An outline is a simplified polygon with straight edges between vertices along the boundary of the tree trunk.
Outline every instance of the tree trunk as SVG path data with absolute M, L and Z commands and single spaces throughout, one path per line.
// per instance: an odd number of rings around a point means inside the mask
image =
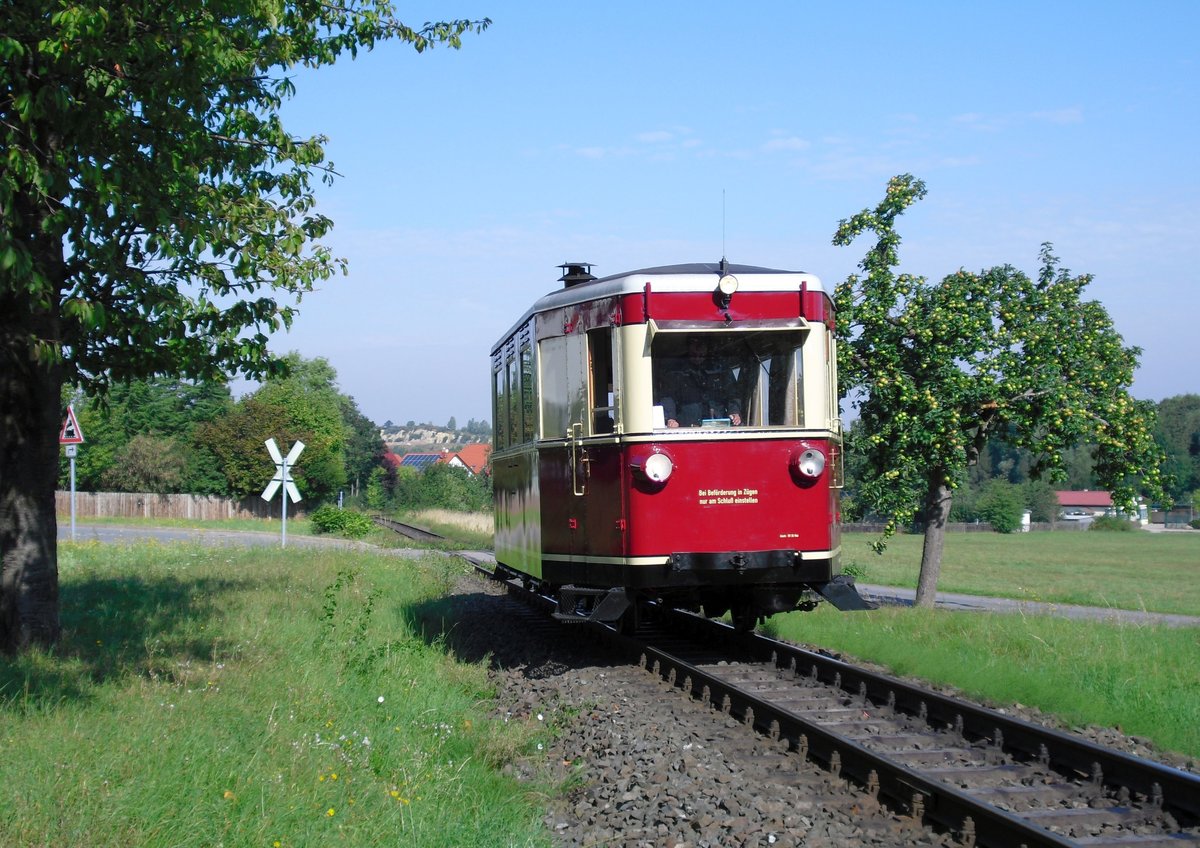
M 923 551 L 915 602 L 916 606 L 932 608 L 936 597 L 936 589 L 940 574 L 941 561 L 944 548 L 945 531 L 952 504 L 952 488 L 945 482 L 947 474 L 944 469 L 936 469 L 929 475 L 929 485 L 923 515 L 925 525 Z
M 50 309 L 32 307 L 28 293 L 0 290 L 0 652 L 11 654 L 33 645 L 49 646 L 56 642 L 60 632 L 58 587 L 55 491 L 59 465 L 58 433 L 61 422 L 62 366 L 35 362 L 31 340 L 60 339 L 56 297 Z

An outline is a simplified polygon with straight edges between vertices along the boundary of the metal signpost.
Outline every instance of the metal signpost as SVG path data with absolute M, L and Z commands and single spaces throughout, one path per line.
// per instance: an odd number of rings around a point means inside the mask
M 281 455 L 274 438 L 269 438 L 265 443 L 272 460 L 276 465 L 276 473 L 261 495 L 264 500 L 270 501 L 278 489 L 283 488 L 282 503 L 282 526 L 281 547 L 286 547 L 287 505 L 289 496 L 293 502 L 299 502 L 302 498 L 289 473 L 289 467 L 293 465 L 305 446 L 303 442 L 297 441 L 285 457 Z
M 84 443 L 84 436 L 72 408 L 69 404 L 67 411 L 67 415 L 60 432 L 59 444 L 64 445 L 66 454 L 70 461 L 70 514 L 71 540 L 76 541 L 76 458 L 78 445 Z

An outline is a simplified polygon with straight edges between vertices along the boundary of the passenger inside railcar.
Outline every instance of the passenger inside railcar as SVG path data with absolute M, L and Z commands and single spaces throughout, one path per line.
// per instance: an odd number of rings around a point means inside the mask
M 654 366 L 656 403 L 662 407 L 665 426 L 670 428 L 708 426 L 713 427 L 742 425 L 742 405 L 737 387 L 737 365 L 700 334 L 689 334 L 679 340 L 673 339 L 661 356 L 656 355 Z

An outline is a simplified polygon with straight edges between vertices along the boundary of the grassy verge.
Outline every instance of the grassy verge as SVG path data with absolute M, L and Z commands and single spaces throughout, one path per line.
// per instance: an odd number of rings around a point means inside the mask
M 190 519 L 127 517 L 100 516 L 77 517 L 77 524 L 92 525 L 168 527 L 179 528 L 236 531 L 265 532 L 279 535 L 282 522 L 277 518 L 264 519 L 248 518 L 214 519 L 210 520 Z M 313 535 L 311 523 L 307 518 L 295 518 L 288 516 L 288 535 Z M 69 516 L 58 515 L 59 527 L 69 526 Z
M 1006 535 L 991 533 L 948 533 L 938 590 L 1028 600 L 1195 615 L 1200 615 L 1200 533 L 1115 533 L 1082 531 L 1074 532 L 1043 532 Z M 923 537 L 906 535 L 891 539 L 882 557 L 869 549 L 875 534 L 846 533 L 842 536 L 843 565 L 853 567 L 860 582 L 909 587 L 917 585 Z
M 462 512 L 443 509 L 428 509 L 416 511 L 404 511 L 396 514 L 396 519 L 429 530 L 445 537 L 446 541 L 440 545 L 447 549 L 491 550 L 494 543 L 494 520 L 491 512 Z
M 1148 738 L 1159 748 L 1200 758 L 1200 640 L 1195 629 L 1085 622 L 1049 617 L 886 608 L 870 612 L 840 613 L 823 605 L 815 612 L 776 616 L 766 625 L 769 631 L 792 642 L 813 644 L 887 666 L 895 672 L 958 688 L 973 697 L 999 704 L 1022 703 L 1056 715 L 1072 726 L 1103 725 Z
M 405 844 L 421 846 L 542 844 L 537 801 L 497 769 L 531 743 L 521 726 L 491 722 L 485 713 L 491 694 L 483 668 L 456 664 L 415 630 L 416 614 L 444 591 L 459 564 L 437 554 L 419 563 L 345 552 L 215 549 L 176 545 L 102 546 L 89 544 L 59 546 L 64 638 L 58 650 L 0 661 L 0 780 L 7 798 L 0 810 L 0 845 L 272 846 Z

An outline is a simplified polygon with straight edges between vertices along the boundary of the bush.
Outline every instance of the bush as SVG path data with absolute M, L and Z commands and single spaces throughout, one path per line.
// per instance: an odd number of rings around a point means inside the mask
M 394 506 L 410 510 L 438 508 L 462 511 L 488 511 L 493 506 L 491 479 L 485 475 L 474 476 L 464 469 L 440 463 L 431 466 L 419 473 L 402 473 L 398 477 L 393 499 Z
M 1012 533 L 1020 528 L 1024 504 L 1020 487 L 1002 480 L 991 480 L 984 486 L 976 505 L 978 517 L 990 523 L 994 531 L 1002 533 Z
M 1090 525 L 1089 530 L 1095 530 L 1117 532 L 1130 532 L 1136 529 L 1135 522 L 1131 521 L 1124 517 L 1108 515 L 1104 515 L 1096 518 Z
M 1200 519 L 1194 519 L 1189 524 L 1193 529 L 1200 530 Z
M 1053 522 L 1061 510 L 1055 490 L 1049 483 L 1038 480 L 1033 480 L 1023 484 L 1025 502 L 1031 513 L 1031 522 Z
M 360 538 L 366 535 L 374 528 L 374 524 L 368 516 L 351 510 L 346 510 L 330 505 L 326 505 L 313 512 L 309 517 L 313 527 L 319 533 L 333 533 L 349 538 Z
M 955 490 L 949 520 L 958 523 L 971 523 L 981 520 L 978 508 L 979 492 L 965 485 Z

